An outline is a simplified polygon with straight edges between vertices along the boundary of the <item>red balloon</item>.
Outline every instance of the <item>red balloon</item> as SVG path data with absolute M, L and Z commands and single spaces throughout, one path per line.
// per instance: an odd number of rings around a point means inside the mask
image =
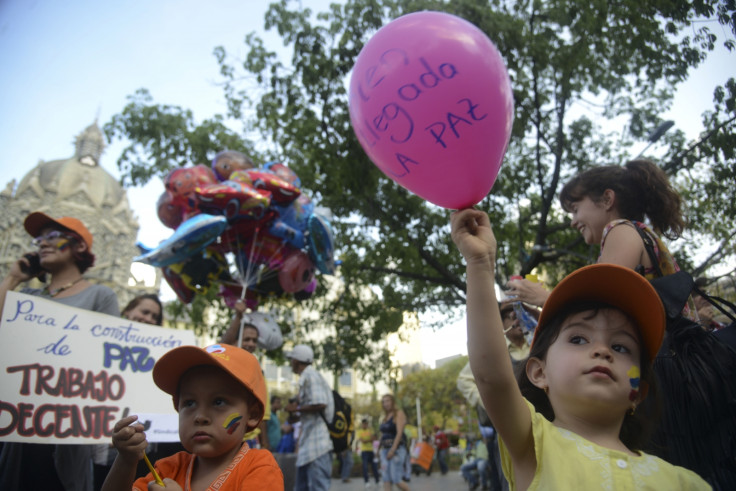
M 268 172 L 257 170 L 247 170 L 243 171 L 235 171 L 230 176 L 230 180 L 247 183 L 257 189 L 266 191 L 270 193 L 273 200 L 279 203 L 291 203 L 300 196 L 301 192 L 297 187 L 282 179 L 275 174 Z
M 249 184 L 235 181 L 226 181 L 224 182 L 197 187 L 193 194 L 198 208 L 206 213 L 222 214 L 230 221 L 245 219 L 261 219 L 270 205 L 271 193 L 267 191 L 257 190 Z
M 196 188 L 210 184 L 214 184 L 218 182 L 212 170 L 204 165 L 200 164 L 195 166 L 176 169 L 170 172 L 165 179 L 164 182 L 166 189 L 172 193 L 174 203 L 179 204 L 185 208 L 190 206 L 189 201 L 193 196 Z
M 168 191 L 164 191 L 159 198 L 157 205 L 157 213 L 160 220 L 165 226 L 170 228 L 175 229 L 182 223 L 184 211 L 181 205 L 175 204 L 173 201 L 173 195 Z

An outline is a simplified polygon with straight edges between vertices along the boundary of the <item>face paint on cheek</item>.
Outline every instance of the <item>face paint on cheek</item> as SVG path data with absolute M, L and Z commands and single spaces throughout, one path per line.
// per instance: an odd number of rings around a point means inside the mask
M 244 418 L 238 413 L 231 413 L 225 420 L 222 426 L 226 429 L 228 434 L 232 434 L 236 430 L 240 424 L 240 421 Z
M 632 402 L 636 400 L 638 396 L 640 383 L 640 370 L 638 366 L 633 365 L 627 372 L 630 382 L 632 389 L 629 394 L 629 398 Z
M 60 251 L 62 251 L 69 247 L 70 244 L 68 239 L 62 239 L 57 243 L 56 248 Z

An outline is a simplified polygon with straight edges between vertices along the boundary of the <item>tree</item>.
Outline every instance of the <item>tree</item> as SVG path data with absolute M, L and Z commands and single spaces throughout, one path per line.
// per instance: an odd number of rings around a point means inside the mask
M 517 1 L 348 0 L 316 15 L 288 0 L 272 3 L 265 17 L 266 29 L 275 29 L 292 52 L 291 60 L 283 61 L 253 33 L 245 37 L 249 51 L 244 60 L 232 60 L 223 48 L 215 48 L 231 117 L 242 119 L 246 128 L 268 142 L 259 156 L 254 144 L 240 143 L 258 157 L 280 160 L 293 168 L 322 205 L 332 209 L 340 252 L 343 293 L 321 307 L 338 331 L 324 345 L 334 368 L 364 359 L 373 352 L 367 343 L 399 328 L 403 311 L 451 314 L 464 303 L 464 270 L 449 237 L 448 212 L 423 201 L 384 177 L 366 157 L 350 127 L 346 82 L 359 51 L 374 32 L 393 17 L 423 9 L 443 11 L 468 19 L 489 35 L 506 59 L 516 101 L 513 135 L 501 173 L 491 193 L 478 205 L 490 213 L 499 245 L 497 281 L 503 285 L 510 275 L 538 270 L 546 274 L 552 284 L 573 269 L 596 260 L 597 248 L 586 246 L 556 202 L 557 190 L 570 176 L 590 166 L 625 162 L 630 147 L 660 123 L 658 115 L 670 106 L 674 89 L 713 49 L 716 39 L 709 23 L 729 26 L 726 47 L 734 49 L 734 3 L 708 0 L 692 3 L 683 1 L 622 3 L 521 0 Z M 674 130 L 664 137 L 670 149 L 663 162 L 690 205 L 691 229 L 676 254 L 681 262 L 696 271 L 705 271 L 714 262 L 734 258 L 732 177 L 736 172 L 734 149 L 735 82 L 731 78 L 714 92 L 714 109 L 703 117 L 705 126 L 717 132 L 695 147 Z M 219 117 L 204 122 L 209 138 L 205 139 L 186 111 L 134 99 L 125 112 L 104 127 L 109 137 L 126 137 L 161 173 L 192 158 L 210 157 L 231 140 Z M 693 262 L 696 240 L 711 245 L 711 259 L 697 266 Z M 140 176 L 138 163 L 125 153 L 119 163 L 129 177 Z M 626 120 L 624 136 L 612 134 L 611 122 Z M 349 346 L 348 357 L 336 347 Z M 381 356 L 367 365 L 386 362 Z
M 432 426 L 436 424 L 444 429 L 447 425 L 447 421 L 452 418 L 466 417 L 461 408 L 464 404 L 464 398 L 457 388 L 457 379 L 460 372 L 467 362 L 467 357 L 460 357 L 446 363 L 435 369 L 425 369 L 408 374 L 399 384 L 397 395 L 408 418 L 413 423 L 417 423 L 417 418 L 415 402 L 418 397 L 421 403 L 423 426 Z

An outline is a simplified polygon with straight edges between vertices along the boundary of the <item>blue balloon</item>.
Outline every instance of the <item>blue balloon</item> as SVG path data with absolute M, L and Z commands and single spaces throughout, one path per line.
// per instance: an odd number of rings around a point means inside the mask
M 334 241 L 331 226 L 328 219 L 318 214 L 314 213 L 309 217 L 307 226 L 308 230 L 307 239 L 307 251 L 309 256 L 319 271 L 324 274 L 334 274 L 336 270 L 336 266 L 334 256 Z
M 285 206 L 272 205 L 272 209 L 276 210 L 280 215 L 272 221 L 269 227 L 269 232 L 273 235 L 283 240 L 299 250 L 306 246 L 304 235 L 307 225 L 307 220 L 299 220 L 296 208 L 292 204 Z
M 167 266 L 184 261 L 203 249 L 213 242 L 224 232 L 228 225 L 227 218 L 219 215 L 200 214 L 192 217 L 182 223 L 176 230 L 172 236 L 162 242 L 155 248 L 150 249 L 145 253 L 134 258 L 133 261 L 144 263 L 157 267 Z

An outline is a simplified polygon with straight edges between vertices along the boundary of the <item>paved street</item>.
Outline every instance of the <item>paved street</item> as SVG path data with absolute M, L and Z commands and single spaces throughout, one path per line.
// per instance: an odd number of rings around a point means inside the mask
M 411 481 L 409 484 L 411 491 L 460 491 L 467 490 L 468 486 L 458 471 L 451 471 L 443 476 L 438 472 L 434 472 L 429 476 L 424 475 L 416 476 L 412 475 Z M 339 479 L 332 479 L 331 491 L 365 491 L 363 477 L 352 477 L 349 483 L 344 483 Z M 382 484 L 377 487 L 369 488 L 374 491 L 382 491 Z
M 468 485 L 464 480 L 458 470 L 450 470 L 446 475 L 442 475 L 438 470 L 436 465 L 433 465 L 433 469 L 429 477 L 424 473 L 418 476 L 413 472 L 409 484 L 411 491 L 463 491 L 468 489 Z M 348 483 L 343 483 L 340 478 L 334 477 L 337 473 L 337 466 L 335 465 L 331 486 L 331 491 L 364 491 L 366 487 L 362 477 L 360 463 L 356 461 L 352 471 L 352 476 Z M 294 488 L 295 454 L 274 454 L 282 469 L 291 469 L 284 474 L 285 480 L 285 489 L 289 491 Z M 370 489 L 374 491 L 383 491 L 382 483 L 377 488 L 375 484 Z M 399 489 L 394 486 L 394 490 Z

